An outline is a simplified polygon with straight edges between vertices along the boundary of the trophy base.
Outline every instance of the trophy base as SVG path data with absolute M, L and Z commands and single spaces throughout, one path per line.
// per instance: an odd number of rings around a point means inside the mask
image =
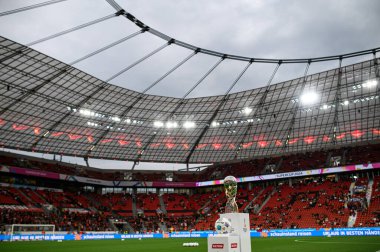
M 225 214 L 220 214 L 220 218 L 227 218 L 231 223 L 232 229 L 233 229 L 231 233 L 223 235 L 224 234 L 220 234 L 213 236 L 208 237 L 208 252 L 251 252 L 251 246 L 250 227 L 249 214 L 245 213 L 227 213 Z
M 241 252 L 240 249 L 240 237 L 238 236 L 233 236 L 229 234 L 227 235 L 219 234 L 221 235 L 217 235 L 209 237 L 208 238 L 208 251 L 211 252 Z

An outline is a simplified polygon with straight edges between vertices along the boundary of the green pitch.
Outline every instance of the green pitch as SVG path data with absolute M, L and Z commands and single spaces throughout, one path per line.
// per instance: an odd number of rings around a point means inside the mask
M 38 241 L 30 242 L 4 242 L 0 243 L 0 252 L 48 252 L 52 251 L 57 252 L 146 252 L 144 251 L 165 252 L 171 251 L 176 252 L 207 252 L 207 239 L 197 238 L 199 239 L 191 239 L 173 238 L 171 239 L 131 239 L 123 241 L 119 240 L 66 241 L 60 242 L 49 241 L 43 242 Z M 333 252 L 337 251 L 348 252 L 375 252 L 380 251 L 380 236 L 373 237 L 336 237 L 328 238 L 324 237 L 304 238 L 256 238 L 252 239 L 252 252 Z M 182 247 L 183 242 L 198 242 L 200 247 Z

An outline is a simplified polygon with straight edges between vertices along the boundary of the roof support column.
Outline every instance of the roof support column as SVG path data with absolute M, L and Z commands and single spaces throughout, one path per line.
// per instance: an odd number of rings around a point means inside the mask
M 336 134 L 337 132 L 338 123 L 339 117 L 338 119 L 339 114 L 339 110 L 341 99 L 341 86 L 342 68 L 342 58 L 340 58 L 339 61 L 339 67 L 338 76 L 337 89 L 334 100 L 335 110 L 334 114 L 333 129 L 333 136 L 332 141 L 335 146 L 337 142 Z

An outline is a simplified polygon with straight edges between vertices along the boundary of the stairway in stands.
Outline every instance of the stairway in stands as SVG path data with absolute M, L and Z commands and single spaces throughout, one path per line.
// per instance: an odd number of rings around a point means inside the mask
M 264 191 L 264 189 L 259 190 L 258 188 L 258 192 L 255 196 L 253 193 L 253 197 L 251 201 L 247 204 L 245 208 L 243 208 L 243 212 L 248 212 L 251 210 L 249 209 L 254 209 L 254 205 L 255 205 L 257 199 L 261 196 Z
M 261 204 L 260 202 L 259 206 L 256 211 L 257 213 L 260 212 L 267 203 L 275 193 L 276 192 L 276 188 L 271 187 L 273 186 L 269 186 L 263 191 L 261 199 Z
M 164 200 L 161 194 L 159 196 L 160 207 L 161 211 L 165 214 L 167 214 L 167 210 L 166 209 Z
M 357 219 L 355 225 L 356 227 L 367 226 L 375 226 L 379 224 L 380 222 L 379 218 L 377 217 L 380 211 L 380 176 L 376 176 L 373 181 L 368 183 L 368 187 L 372 186 L 371 187 L 371 197 L 369 202 L 368 203 L 368 208 L 361 212 L 358 212 L 357 217 Z M 368 195 L 367 193 L 366 196 Z

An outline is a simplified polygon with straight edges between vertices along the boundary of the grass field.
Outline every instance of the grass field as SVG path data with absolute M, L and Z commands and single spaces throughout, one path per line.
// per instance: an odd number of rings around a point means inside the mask
M 57 252 L 142 252 L 146 251 L 159 252 L 166 252 L 170 251 L 177 252 L 207 252 L 207 239 L 203 238 L 193 239 L 171 238 L 173 239 L 131 239 L 123 241 L 119 240 L 104 240 L 70 241 L 57 242 L 52 241 L 14 242 L 4 242 L 0 243 L 0 252 L 48 252 L 52 251 Z M 252 238 L 252 251 L 257 252 L 333 252 L 337 251 L 348 252 L 375 252 L 380 251 L 380 236 L 375 237 L 334 237 L 328 238 L 324 237 L 294 238 Z M 200 247 L 182 247 L 183 242 L 198 242 Z

